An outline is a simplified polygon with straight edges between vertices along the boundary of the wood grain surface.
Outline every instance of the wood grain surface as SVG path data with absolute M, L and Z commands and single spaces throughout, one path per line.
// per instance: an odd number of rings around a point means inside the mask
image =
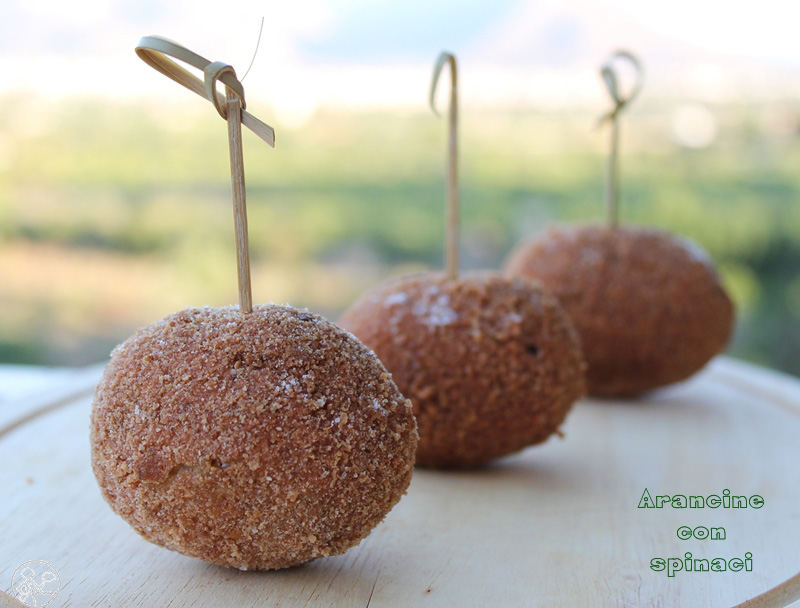
M 123 606 L 278 606 L 375 607 L 386 606 L 632 606 L 729 607 L 766 590 L 800 571 L 800 381 L 722 357 L 691 381 L 631 402 L 587 400 L 578 404 L 563 427 L 564 435 L 478 471 L 453 473 L 417 470 L 408 493 L 369 538 L 343 555 L 278 572 L 242 572 L 220 568 L 153 546 L 139 537 L 103 502 L 89 466 L 88 426 L 91 397 L 87 390 L 100 374 L 96 367 L 50 395 L 1 407 L 0 424 L 0 585 L 0 606 L 19 605 L 10 599 L 12 573 L 25 560 L 46 560 L 59 571 L 63 588 L 50 607 Z M 654 495 L 760 494 L 765 500 L 762 509 L 637 509 L 644 488 Z M 649 568 L 651 558 L 682 558 L 688 550 L 697 558 L 753 556 L 753 572 L 678 572 L 673 578 Z M 683 525 L 725 528 L 726 540 L 680 540 L 675 533 Z

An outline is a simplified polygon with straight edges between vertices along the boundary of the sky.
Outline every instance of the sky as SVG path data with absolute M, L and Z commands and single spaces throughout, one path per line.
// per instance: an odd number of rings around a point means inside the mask
M 140 36 L 154 33 L 174 39 L 211 60 L 230 62 L 241 76 L 253 57 L 262 16 L 266 21 L 256 60 L 244 84 L 248 95 L 267 100 L 285 115 L 305 116 L 321 105 L 356 107 L 417 107 L 423 104 L 433 62 L 441 49 L 455 51 L 461 63 L 462 96 L 477 105 L 600 103 L 604 96 L 596 70 L 609 51 L 621 46 L 637 51 L 647 68 L 649 91 L 708 99 L 773 91 L 792 95 L 800 85 L 800 44 L 796 43 L 796 25 L 800 20 L 800 4 L 781 0 L 761 0 L 758 4 L 704 0 L 672 0 L 668 3 L 636 0 L 405 0 L 401 1 L 351 0 L 233 1 L 222 4 L 196 0 L 36 0 L 4 0 L 0 12 L 0 60 L 4 64 L 0 93 L 29 93 L 56 98 L 79 95 L 124 98 L 142 97 L 179 99 L 188 93 L 147 68 L 132 51 Z

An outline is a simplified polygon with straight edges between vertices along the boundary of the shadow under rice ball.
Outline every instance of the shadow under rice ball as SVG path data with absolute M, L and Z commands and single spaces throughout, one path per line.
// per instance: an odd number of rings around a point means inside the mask
M 552 229 L 536 240 L 519 248 L 509 258 L 506 269 L 512 275 L 539 280 L 565 307 L 580 335 L 588 367 L 587 382 L 589 393 L 598 396 L 630 396 L 686 379 L 696 372 L 725 347 L 730 337 L 734 316 L 733 306 L 707 253 L 694 242 L 652 229 L 623 227 L 585 226 L 576 228 Z
M 115 349 L 96 393 L 91 422 L 92 466 L 104 496 L 113 509 L 149 542 L 219 565 L 244 569 L 274 569 L 296 565 L 323 556 L 338 554 L 359 543 L 404 494 L 412 473 L 417 434 L 411 407 L 373 353 L 347 333 L 321 317 L 287 307 L 261 306 L 244 315 L 236 307 L 185 309 L 143 329 Z
M 467 275 L 454 280 L 433 272 L 392 281 L 362 296 L 339 322 L 373 349 L 390 372 L 401 391 L 412 401 L 420 436 L 416 464 L 453 469 L 475 467 L 545 440 L 558 429 L 574 402 L 584 394 L 583 361 L 577 335 L 557 301 L 532 283 L 491 273 Z

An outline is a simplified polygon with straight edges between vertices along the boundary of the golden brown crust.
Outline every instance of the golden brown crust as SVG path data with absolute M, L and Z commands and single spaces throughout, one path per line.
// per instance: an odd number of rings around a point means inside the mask
M 601 396 L 633 395 L 685 379 L 700 369 L 728 343 L 734 316 L 733 305 L 721 284 L 707 253 L 691 241 L 678 239 L 662 231 L 627 227 L 614 229 L 602 226 L 585 226 L 571 229 L 552 229 L 540 238 L 521 247 L 512 254 L 506 266 L 510 274 L 538 280 L 561 301 L 579 331 L 588 365 L 587 382 L 590 394 Z
M 417 464 L 435 467 L 474 467 L 542 441 L 556 431 L 574 402 L 584 394 L 583 363 L 577 335 L 557 301 L 529 282 L 506 278 L 496 273 L 472 274 L 451 281 L 439 273 L 428 273 L 385 284 L 362 297 L 339 321 L 377 353 L 403 392 L 412 401 L 420 432 Z
M 92 465 L 105 499 L 144 537 L 154 543 L 219 565 L 249 569 L 285 568 L 323 556 L 341 553 L 360 542 L 402 496 L 411 480 L 417 436 L 411 408 L 374 354 L 349 334 L 317 315 L 286 307 L 258 306 L 248 315 L 233 307 L 183 310 L 141 330 L 114 350 L 96 394 L 91 423 Z

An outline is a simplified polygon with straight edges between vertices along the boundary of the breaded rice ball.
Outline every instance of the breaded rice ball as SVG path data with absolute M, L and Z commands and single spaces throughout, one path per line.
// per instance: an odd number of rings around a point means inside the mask
M 420 435 L 417 463 L 427 467 L 472 468 L 543 441 L 557 431 L 574 402 L 584 394 L 584 366 L 577 334 L 557 301 L 531 282 L 507 278 L 495 273 L 471 274 L 452 280 L 440 273 L 427 273 L 390 282 L 364 295 L 342 318 L 339 323 L 373 349 L 390 372 L 401 391 L 412 401 Z
M 418 437 L 411 407 L 376 356 L 351 335 L 317 315 L 281 306 L 258 306 L 244 315 L 236 307 L 185 309 L 143 329 L 115 349 L 96 392 L 91 421 L 92 466 L 105 499 L 142 537 L 156 544 L 218 565 L 243 569 L 278 569 L 343 552 L 361 541 L 378 524 L 408 489 Z
M 552 229 L 533 242 L 521 247 L 512 254 L 506 266 L 509 274 L 540 281 L 563 305 L 579 332 L 588 366 L 587 379 L 589 394 L 599 396 L 631 396 L 686 379 L 699 370 L 715 355 L 724 349 L 730 337 L 734 318 L 733 306 L 707 253 L 694 242 L 652 229 L 625 227 L 585 226 L 576 228 Z

